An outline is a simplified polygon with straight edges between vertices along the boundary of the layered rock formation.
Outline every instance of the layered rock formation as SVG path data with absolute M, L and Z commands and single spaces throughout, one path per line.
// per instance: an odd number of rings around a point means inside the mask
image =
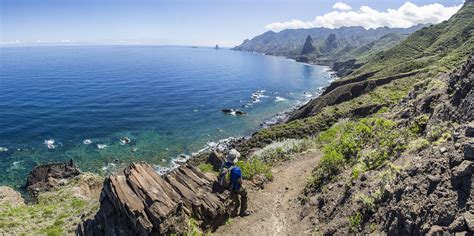
M 86 220 L 77 227 L 77 234 L 82 235 L 157 235 L 185 232 L 190 218 L 196 219 L 202 229 L 212 230 L 221 225 L 231 216 L 236 215 L 238 210 L 233 197 L 229 195 L 228 191 L 223 191 L 216 182 L 208 178 L 196 168 L 190 165 L 185 165 L 163 176 L 158 175 L 153 167 L 146 163 L 130 164 L 120 173 L 112 175 L 105 180 L 100 202 L 100 209 L 93 219 Z

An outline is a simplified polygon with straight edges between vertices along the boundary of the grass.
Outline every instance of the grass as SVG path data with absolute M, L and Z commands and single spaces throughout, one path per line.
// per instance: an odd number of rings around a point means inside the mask
M 215 172 L 212 165 L 208 163 L 202 163 L 198 165 L 198 168 L 202 171 L 200 172 L 207 173 L 215 173 Z
M 204 233 L 199 227 L 199 222 L 193 218 L 188 219 L 188 223 L 186 231 L 183 235 L 190 236 L 202 236 L 206 235 L 210 236 L 211 234 L 210 232 Z
M 0 205 L 0 235 L 4 234 L 9 235 L 17 235 L 23 233 L 38 235 L 60 235 L 72 233 L 81 219 L 81 215 L 93 216 L 99 207 L 99 203 L 98 199 L 84 199 L 75 195 L 75 188 L 81 182 L 76 180 L 72 180 L 60 190 L 49 192 L 40 193 L 37 199 L 37 203 L 20 206 Z M 102 183 L 102 178 L 94 175 L 93 177 L 81 180 L 89 184 Z

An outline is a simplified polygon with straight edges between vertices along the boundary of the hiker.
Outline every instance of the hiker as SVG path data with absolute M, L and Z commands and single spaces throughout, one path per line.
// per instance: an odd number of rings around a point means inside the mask
M 250 215 L 247 209 L 247 204 L 248 200 L 247 193 L 246 189 L 242 185 L 242 173 L 240 168 L 236 164 L 240 155 L 238 151 L 232 148 L 229 152 L 226 158 L 226 162 L 222 165 L 219 177 L 219 184 L 225 188 L 230 189 L 231 193 L 237 200 L 238 204 L 240 204 L 240 216 L 242 217 Z M 239 199 L 239 194 L 240 196 L 240 202 Z

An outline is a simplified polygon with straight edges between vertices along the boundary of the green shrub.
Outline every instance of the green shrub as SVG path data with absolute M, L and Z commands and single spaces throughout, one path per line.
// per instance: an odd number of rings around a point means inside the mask
M 427 123 L 429 119 L 429 116 L 424 114 L 425 115 L 421 115 L 415 118 L 411 125 L 410 130 L 413 134 L 421 134 L 425 130 Z
M 359 212 L 357 212 L 349 217 L 349 228 L 354 232 L 360 231 L 359 230 L 359 229 L 362 223 L 362 214 Z
M 212 173 L 214 172 L 213 167 L 211 164 L 207 163 L 202 163 L 198 165 L 198 168 L 202 171 L 200 172 L 208 173 Z
M 408 146 L 407 150 L 410 152 L 418 152 L 426 148 L 430 145 L 430 142 L 427 140 L 423 138 L 417 138 L 419 139 L 412 140 L 408 145 Z
M 237 162 L 237 166 L 239 166 L 242 172 L 242 177 L 245 179 L 252 179 L 254 176 L 259 175 L 264 175 L 267 179 L 271 180 L 273 179 L 273 175 L 271 171 L 271 167 L 267 164 L 258 159 L 253 159 L 249 160 L 241 161 Z
M 343 123 L 339 123 L 322 133 L 315 139 L 324 144 L 323 153 L 324 155 L 319 164 L 313 172 L 313 177 L 307 186 L 307 190 L 317 190 L 324 184 L 332 180 L 333 177 L 338 174 L 348 165 L 358 164 L 352 173 L 352 179 L 357 178 L 362 171 L 372 170 L 381 167 L 389 157 L 399 153 L 404 150 L 407 137 L 402 130 L 398 129 L 395 122 L 382 118 L 365 118 L 358 121 L 350 121 Z

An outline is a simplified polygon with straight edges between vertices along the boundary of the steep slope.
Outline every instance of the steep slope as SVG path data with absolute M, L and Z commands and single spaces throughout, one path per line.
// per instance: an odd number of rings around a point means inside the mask
M 466 2 L 464 6 L 450 19 L 441 23 L 424 28 L 414 33 L 400 44 L 376 55 L 358 70 L 354 72 L 353 77 L 371 72 L 375 72 L 375 76 L 392 75 L 422 69 L 430 70 L 432 74 L 449 71 L 462 62 L 474 49 L 474 8 L 470 2 Z
M 315 49 L 313 45 L 313 41 L 311 37 L 311 36 L 308 35 L 303 46 L 301 53 L 303 55 L 313 53 Z
M 353 61 L 348 67 L 361 66 L 341 80 L 332 83 L 321 96 L 311 101 L 293 113 L 289 120 L 299 119 L 310 116 L 319 112 L 323 107 L 340 103 L 369 92 L 377 87 L 399 79 L 425 73 L 428 76 L 436 75 L 442 72 L 448 72 L 461 63 L 473 52 L 474 48 L 474 4 L 470 3 L 466 3 L 466 5 L 448 21 L 443 22 L 439 24 L 424 28 L 414 33 L 401 43 L 387 50 L 370 57 L 369 62 L 357 64 L 357 60 Z

